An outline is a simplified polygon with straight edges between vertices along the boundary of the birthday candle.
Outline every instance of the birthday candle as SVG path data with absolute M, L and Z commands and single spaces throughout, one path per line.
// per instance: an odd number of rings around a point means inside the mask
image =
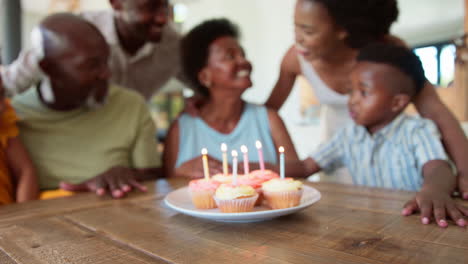
M 227 152 L 227 145 L 224 143 L 222 143 L 221 146 L 222 155 L 223 163 L 223 173 L 226 177 L 228 174 L 228 169 Z
M 279 147 L 280 161 L 280 178 L 283 179 L 285 178 L 285 162 L 284 151 L 284 147 L 280 146 L 282 147 Z
M 241 151 L 243 154 L 244 170 L 244 174 L 247 176 L 249 173 L 249 167 L 248 152 L 248 148 L 244 145 L 241 146 Z
M 265 168 L 264 159 L 263 157 L 262 144 L 261 142 L 257 140 L 256 143 L 256 147 L 258 151 L 259 161 L 261 171 L 264 172 Z
M 203 164 L 204 176 L 204 177 L 207 181 L 210 178 L 208 165 L 208 160 L 207 156 L 208 152 L 206 148 L 203 148 L 201 151 Z
M 234 150 L 231 152 L 233 159 L 233 165 L 232 163 L 233 169 L 232 167 L 233 173 L 233 180 L 232 178 L 233 185 L 237 185 L 237 158 L 238 154 L 236 150 Z

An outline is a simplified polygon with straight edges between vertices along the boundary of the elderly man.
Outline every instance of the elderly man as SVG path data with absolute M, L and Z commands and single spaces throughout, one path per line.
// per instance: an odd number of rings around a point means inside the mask
M 96 26 L 103 35 L 110 47 L 109 65 L 111 74 L 110 81 L 115 84 L 137 91 L 148 99 L 172 77 L 180 78 L 179 51 L 179 44 L 180 36 L 168 22 L 168 0 L 109 0 L 114 10 L 95 12 L 85 12 L 80 15 Z M 3 82 L 4 88 L 11 94 L 19 93 L 29 88 L 31 84 L 39 80 L 41 70 L 38 64 L 41 55 L 32 50 L 23 51 L 17 61 L 8 66 L 0 68 L 0 79 L 4 80 L 0 84 L 0 91 Z
M 43 75 L 40 82 L 26 92 L 14 98 L 13 105 L 20 118 L 21 138 L 28 149 L 37 168 L 41 190 L 59 188 L 74 191 L 95 191 L 99 196 L 109 190 L 114 198 L 121 197 L 133 188 L 144 189 L 137 181 L 153 176 L 158 163 L 157 143 L 154 136 L 156 129 L 143 98 L 133 91 L 108 84 L 109 74 L 108 62 L 109 56 L 109 48 L 105 40 L 96 27 L 83 19 L 70 14 L 56 14 L 45 19 L 35 31 L 36 49 L 43 57 L 39 62 Z

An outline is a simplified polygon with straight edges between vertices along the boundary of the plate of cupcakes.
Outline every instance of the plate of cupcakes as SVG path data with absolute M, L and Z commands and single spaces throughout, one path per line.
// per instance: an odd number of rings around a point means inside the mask
M 248 175 L 233 175 L 219 174 L 212 177 L 190 181 L 189 185 L 178 189 L 168 194 L 165 198 L 165 202 L 167 206 L 178 212 L 195 217 L 218 221 L 233 222 L 250 222 L 267 220 L 297 212 L 306 208 L 320 200 L 321 196 L 320 192 L 314 188 L 302 184 L 302 182 L 294 179 L 281 177 L 275 172 L 268 170 L 259 170 L 250 172 Z

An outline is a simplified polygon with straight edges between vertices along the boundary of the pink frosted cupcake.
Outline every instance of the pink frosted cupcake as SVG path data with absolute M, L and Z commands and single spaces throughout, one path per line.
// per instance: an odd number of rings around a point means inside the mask
M 276 172 L 269 170 L 263 170 L 265 171 L 259 170 L 253 170 L 249 175 L 249 176 L 254 177 L 260 179 L 264 182 L 268 181 L 272 179 L 279 178 L 279 176 Z
M 249 176 L 243 176 L 238 178 L 238 184 L 241 185 L 246 185 L 250 186 L 255 189 L 259 196 L 255 204 L 255 206 L 258 206 L 262 204 L 263 200 L 262 183 L 265 182 L 261 179 L 247 175 Z
M 242 185 L 222 184 L 216 191 L 214 199 L 221 212 L 226 213 L 251 212 L 253 209 L 256 201 L 258 197 L 258 193 L 250 186 L 246 185 Z
M 272 209 L 280 209 L 298 206 L 300 203 L 303 191 L 302 182 L 289 178 L 281 179 L 273 179 L 262 184 L 262 187 L 265 198 Z
M 213 198 L 217 188 L 220 186 L 220 182 L 213 180 L 199 179 L 190 181 L 189 186 L 189 190 L 192 202 L 197 209 L 209 209 L 216 208 L 216 204 Z

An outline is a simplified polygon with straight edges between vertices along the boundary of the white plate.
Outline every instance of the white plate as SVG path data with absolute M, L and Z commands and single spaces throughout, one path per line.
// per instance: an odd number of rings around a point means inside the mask
M 176 190 L 168 194 L 165 198 L 166 205 L 178 212 L 192 216 L 202 218 L 218 221 L 233 222 L 250 222 L 266 220 L 285 215 L 291 214 L 304 209 L 321 199 L 321 195 L 319 191 L 309 186 L 303 186 L 304 191 L 302 196 L 300 205 L 291 208 L 271 210 L 270 208 L 264 205 L 260 206 L 256 206 L 252 212 L 238 213 L 222 213 L 217 209 L 196 209 L 193 205 L 189 194 L 188 187 L 184 187 Z

